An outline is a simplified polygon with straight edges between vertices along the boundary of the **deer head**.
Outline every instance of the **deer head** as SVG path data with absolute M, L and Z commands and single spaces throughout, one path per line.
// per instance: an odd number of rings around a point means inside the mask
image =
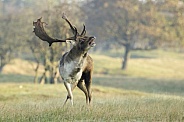
M 84 51 L 86 51 L 90 49 L 90 48 L 95 46 L 96 45 L 94 41 L 95 39 L 95 37 L 91 36 L 92 37 L 86 36 L 85 37 L 86 32 L 85 25 L 83 25 L 83 29 L 81 33 L 79 34 L 76 27 L 72 25 L 68 19 L 67 18 L 65 14 L 63 14 L 62 18 L 68 23 L 70 27 L 73 34 L 73 36 L 65 39 L 55 39 L 49 36 L 46 32 L 43 25 L 44 24 L 48 25 L 46 23 L 41 21 L 42 18 L 36 20 L 38 21 L 34 22 L 33 21 L 33 26 L 35 26 L 34 31 L 33 31 L 37 37 L 39 37 L 41 40 L 46 41 L 49 43 L 49 47 L 50 45 L 51 47 L 52 43 L 59 42 L 67 42 L 65 41 L 70 40 L 75 42 L 74 46 L 75 46 L 80 49 Z
M 62 18 L 68 23 L 72 31 L 72 33 L 75 35 L 71 38 L 74 38 L 75 43 L 74 46 L 75 46 L 79 49 L 83 51 L 88 51 L 90 48 L 95 46 L 96 45 L 94 41 L 95 39 L 95 37 L 91 36 L 92 37 L 86 36 L 85 37 L 86 33 L 86 29 L 84 24 L 83 27 L 83 29 L 81 33 L 79 34 L 76 27 L 72 25 L 68 19 L 67 18 L 65 14 L 63 14 Z

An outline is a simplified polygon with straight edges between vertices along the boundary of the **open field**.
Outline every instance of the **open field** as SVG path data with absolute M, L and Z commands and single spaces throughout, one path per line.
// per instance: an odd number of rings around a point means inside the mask
M 176 53 L 165 51 L 160 50 L 148 51 L 138 51 L 132 52 L 131 57 L 131 58 L 128 63 L 128 67 L 127 71 L 124 71 L 120 69 L 121 67 L 123 51 L 121 50 L 116 50 L 116 52 L 111 52 L 107 53 L 112 57 L 107 56 L 103 55 L 91 55 L 94 59 L 95 63 L 95 73 L 100 74 L 106 74 L 126 76 L 135 77 L 149 78 L 156 79 L 156 78 L 161 79 L 184 79 L 184 74 L 183 76 L 184 68 L 184 62 L 183 64 L 184 58 L 184 54 L 182 53 Z
M 62 106 L 67 94 L 63 84 L 49 85 L 51 84 L 41 85 L 32 83 L 34 73 L 31 68 L 35 64 L 17 59 L 5 67 L 3 74 L 0 74 L 0 121 L 34 121 L 45 121 L 43 122 L 51 121 L 55 122 L 66 121 L 114 121 L 137 122 L 160 121 L 167 122 L 184 121 L 184 74 L 183 76 L 184 68 L 184 54 L 161 51 L 160 50 L 147 52 L 132 52 L 132 58 L 129 63 L 129 67 L 127 71 L 120 70 L 121 64 L 121 58 L 117 55 L 121 55 L 116 51 L 117 56 L 113 58 L 113 52 L 109 53 L 112 57 L 96 54 L 92 56 L 95 62 L 95 73 L 93 79 L 93 95 L 92 106 L 88 107 L 85 104 L 85 99 L 83 94 L 77 87 L 74 91 L 74 106 L 70 107 L 70 102 L 68 102 L 66 107 Z M 29 67 L 26 70 L 25 67 Z
M 89 107 L 85 106 L 85 99 L 83 93 L 77 89 L 74 92 L 74 106 L 72 107 L 70 106 L 70 102 L 68 102 L 66 107 L 62 106 L 66 96 L 66 92 L 62 84 L 56 85 L 44 85 L 22 84 L 5 83 L 0 85 L 0 100 L 0 121 L 51 121 L 55 122 L 66 121 L 132 121 L 180 121 L 184 120 L 184 98 L 182 97 L 166 95 L 151 94 L 135 91 L 118 89 L 106 87 L 93 86 L 93 99 L 92 103 L 93 105 Z

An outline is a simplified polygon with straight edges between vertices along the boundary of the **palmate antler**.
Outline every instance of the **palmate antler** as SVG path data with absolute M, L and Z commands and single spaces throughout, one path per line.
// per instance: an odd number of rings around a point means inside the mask
M 49 43 L 49 47 L 50 45 L 51 47 L 52 43 L 57 42 L 66 42 L 66 40 L 72 40 L 76 41 L 77 38 L 81 38 L 85 36 L 86 32 L 85 25 L 83 25 L 83 30 L 80 35 L 79 32 L 78 34 L 77 28 L 73 26 L 67 18 L 65 14 L 63 13 L 62 17 L 69 25 L 72 31 L 72 32 L 74 35 L 75 36 L 71 37 L 61 40 L 62 39 L 55 39 L 49 36 L 46 32 L 43 26 L 44 23 L 46 24 L 47 23 L 41 21 L 42 18 L 36 20 L 38 21 L 34 22 L 33 21 L 33 26 L 35 26 L 34 31 L 33 31 L 37 37 L 39 37 L 41 40 L 46 41 Z
M 49 43 L 49 47 L 50 45 L 51 47 L 52 43 L 57 42 L 66 42 L 66 40 L 76 40 L 78 33 L 76 28 L 75 28 L 71 31 L 75 34 L 73 35 L 75 36 L 67 38 L 62 40 L 60 39 L 55 39 L 49 36 L 46 32 L 43 26 L 44 23 L 46 24 L 47 23 L 41 21 L 42 18 L 39 19 L 38 18 L 36 22 L 33 22 L 33 26 L 35 26 L 34 31 L 33 31 L 37 37 L 39 37 L 41 40 L 46 41 Z
M 41 40 L 46 41 L 50 44 L 48 45 L 51 46 L 53 42 L 66 42 L 66 40 L 62 40 L 54 39 L 49 36 L 48 35 L 45 31 L 44 26 L 43 28 L 43 24 L 46 23 L 41 21 L 42 18 L 38 19 L 37 18 L 37 22 L 33 22 L 33 26 L 35 26 L 34 31 L 33 31 L 37 37 L 39 37 Z

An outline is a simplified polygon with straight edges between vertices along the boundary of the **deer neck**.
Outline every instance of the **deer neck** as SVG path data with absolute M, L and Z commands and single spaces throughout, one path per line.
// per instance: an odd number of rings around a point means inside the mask
M 79 47 L 75 46 L 69 51 L 68 56 L 70 59 L 70 60 L 74 61 L 78 61 L 79 62 L 83 60 L 84 60 L 84 59 L 87 55 L 87 51 L 84 51 L 77 48 Z

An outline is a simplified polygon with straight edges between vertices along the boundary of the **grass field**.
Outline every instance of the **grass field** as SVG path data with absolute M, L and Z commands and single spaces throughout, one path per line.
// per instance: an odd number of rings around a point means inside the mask
M 182 121 L 184 118 L 184 97 L 165 95 L 151 94 L 130 90 L 125 90 L 106 87 L 102 87 L 94 85 L 93 88 L 93 99 L 92 104 L 89 108 L 85 104 L 85 99 L 83 93 L 77 89 L 74 92 L 74 105 L 72 108 L 69 101 L 65 107 L 62 106 L 66 96 L 66 92 L 62 84 L 56 85 L 42 85 L 5 83 L 0 86 L 1 91 L 0 98 L 1 99 L 0 104 L 0 121 L 26 121 L 51 121 L 55 122 L 66 121 L 172 121 Z
M 69 101 L 65 107 L 62 107 L 67 94 L 63 84 L 58 84 L 52 85 L 48 84 L 44 85 L 36 84 L 32 83 L 34 72 L 31 71 L 32 64 L 28 62 L 17 59 L 4 69 L 4 73 L 0 75 L 0 121 L 18 122 L 16 121 L 25 122 L 29 121 L 33 122 L 37 121 L 44 122 L 76 121 L 96 121 L 114 121 L 137 122 L 180 122 L 184 121 L 184 74 L 183 76 L 184 68 L 184 55 L 177 53 L 161 51 L 160 50 L 147 52 L 132 52 L 132 58 L 129 63 L 129 67 L 127 72 L 120 70 L 121 64 L 121 59 L 118 51 L 109 53 L 109 55 L 113 55 L 113 53 L 117 53 L 116 57 L 100 55 L 98 54 L 92 55 L 95 62 L 95 73 L 93 79 L 93 98 L 91 106 L 85 106 L 85 98 L 82 92 L 77 87 L 74 91 L 74 105 L 72 108 Z M 25 66 L 30 68 L 25 70 Z M 22 65 L 18 65 L 20 61 Z

